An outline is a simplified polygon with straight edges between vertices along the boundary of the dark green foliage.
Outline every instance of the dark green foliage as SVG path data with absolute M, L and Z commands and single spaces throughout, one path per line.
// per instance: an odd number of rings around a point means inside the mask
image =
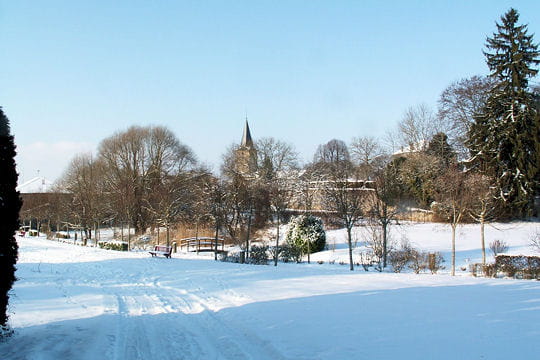
M 18 247 L 14 235 L 19 226 L 19 213 L 22 203 L 19 192 L 16 190 L 18 175 L 16 171 L 15 160 L 16 151 L 15 150 L 14 138 L 10 134 L 9 121 L 0 106 L 0 328 L 5 329 L 7 325 L 7 309 L 9 298 L 9 292 L 15 280 L 15 266 L 18 255 Z
M 253 245 L 250 250 L 249 263 L 259 265 L 268 265 L 269 256 L 268 255 L 269 246 L 267 245 L 259 245 L 261 246 Z
M 539 119 L 538 108 L 533 95 L 528 87 L 528 81 L 539 72 L 534 66 L 540 64 L 538 44 L 533 43 L 532 36 L 527 34 L 527 25 L 517 25 L 519 16 L 516 10 L 510 9 L 501 19 L 501 24 L 497 24 L 497 33 L 487 40 L 485 56 L 492 76 L 497 82 L 490 92 L 482 112 L 475 117 L 475 121 L 470 130 L 468 143 L 471 153 L 473 162 L 479 170 L 494 177 L 497 182 L 499 197 L 513 215 L 532 215 L 535 191 L 538 185 L 539 163 L 538 153 L 539 143 Z
M 279 248 L 279 259 L 284 262 L 286 263 L 291 262 L 297 262 L 297 263 L 301 262 L 302 257 L 302 253 L 300 248 L 293 245 L 286 243 L 288 244 L 281 245 Z
M 323 250 L 326 243 L 326 234 L 321 219 L 311 215 L 301 215 L 292 219 L 286 237 L 287 244 L 300 250 L 301 254 L 313 253 Z
M 444 133 L 441 132 L 434 135 L 427 147 L 426 152 L 429 155 L 436 157 L 441 163 L 445 167 L 449 166 L 456 161 L 456 154 L 452 147 L 448 144 L 448 136 Z
M 128 251 L 128 243 L 124 242 L 107 242 L 103 241 L 98 243 L 99 247 L 103 249 L 109 250 L 122 251 Z
M 403 196 L 414 200 L 420 206 L 424 208 L 429 208 L 435 197 L 435 184 L 436 180 L 441 174 L 443 170 L 441 162 L 434 156 L 429 155 L 424 152 L 420 152 L 406 157 L 399 158 L 394 161 L 399 178 L 399 182 L 403 188 Z
M 515 256 L 503 255 L 497 255 L 495 258 L 495 275 L 497 271 L 502 272 L 511 277 L 520 277 L 532 279 L 540 279 L 540 257 L 536 256 L 529 256 L 519 255 Z

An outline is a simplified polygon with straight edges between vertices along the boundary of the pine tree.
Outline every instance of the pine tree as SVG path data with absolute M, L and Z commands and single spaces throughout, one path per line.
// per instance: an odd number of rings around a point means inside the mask
M 446 168 L 456 161 L 456 154 L 452 147 L 448 143 L 448 137 L 444 132 L 440 132 L 435 134 L 429 143 L 426 152 L 429 155 L 434 156 L 440 160 L 442 165 Z
M 538 110 L 534 102 L 534 98 L 529 88 L 528 81 L 537 74 L 538 70 L 534 67 L 540 63 L 538 45 L 533 42 L 533 36 L 527 34 L 527 25 L 518 25 L 519 13 L 514 9 L 510 9 L 501 19 L 501 24 L 496 23 L 497 31 L 492 37 L 487 39 L 485 55 L 487 64 L 491 72 L 490 76 L 496 80 L 497 84 L 490 92 L 482 112 L 475 118 L 475 122 L 471 128 L 468 142 L 473 161 L 481 171 L 493 176 L 497 182 L 499 197 L 513 214 L 528 215 L 532 214 L 537 178 L 539 172 L 537 148 L 538 144 Z
M 9 292 L 15 280 L 15 264 L 17 260 L 18 252 L 18 246 L 14 237 L 14 234 L 19 225 L 19 213 L 22 203 L 19 194 L 16 190 L 18 176 L 16 171 L 15 162 L 15 148 L 13 136 L 10 135 L 9 121 L 0 106 L 0 220 L 0 319 L 0 334 L 4 332 L 7 328 L 7 309 L 9 297 Z

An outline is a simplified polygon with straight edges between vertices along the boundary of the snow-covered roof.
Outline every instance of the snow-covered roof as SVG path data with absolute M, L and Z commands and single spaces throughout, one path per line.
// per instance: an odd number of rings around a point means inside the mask
M 38 176 L 24 183 L 17 186 L 16 190 L 22 193 L 42 193 L 49 192 L 53 184 L 54 183 L 48 180 L 43 177 Z
M 423 150 L 426 149 L 429 143 L 427 140 L 422 140 L 416 143 L 407 145 L 408 146 L 403 146 L 392 154 L 394 156 L 405 154 L 415 153 Z

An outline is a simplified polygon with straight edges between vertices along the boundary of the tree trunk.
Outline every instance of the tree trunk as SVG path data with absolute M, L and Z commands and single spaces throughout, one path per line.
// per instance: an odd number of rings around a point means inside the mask
M 383 269 L 386 268 L 387 264 L 387 223 L 385 219 L 382 223 L 382 228 L 383 232 L 382 237 L 383 235 Z
M 480 220 L 481 230 L 481 237 L 482 255 L 482 264 L 485 265 L 486 263 L 486 258 L 485 239 L 485 228 L 484 230 L 485 220 L 483 216 L 482 216 Z
M 252 218 L 251 209 L 249 214 L 247 230 L 246 237 L 246 241 L 245 245 L 246 247 L 245 254 L 246 261 L 249 257 L 249 243 L 250 239 L 251 221 L 252 221 L 251 218 Z
M 216 220 L 215 233 L 215 250 L 214 259 L 215 261 L 219 260 L 217 258 L 218 249 L 217 251 L 218 245 L 218 238 L 219 224 Z
M 353 271 L 354 271 L 353 257 L 352 254 L 352 239 L 351 230 L 351 226 L 347 226 L 347 232 L 348 242 L 349 254 L 350 270 Z
M 277 266 L 278 261 L 279 249 L 279 232 L 280 222 L 279 215 L 278 213 L 277 220 L 277 233 L 276 240 L 275 253 L 274 262 L 274 266 Z
M 308 238 L 307 243 L 307 261 L 309 265 L 310 263 L 310 250 L 311 252 L 310 245 L 310 241 Z
M 452 223 L 452 261 L 451 275 L 454 276 L 455 276 L 455 266 L 456 254 L 455 239 L 456 225 Z
M 166 229 L 166 245 L 169 246 L 170 246 L 170 228 L 169 224 L 167 224 Z
M 127 233 L 128 237 L 128 251 L 130 251 L 131 245 L 131 236 L 130 227 L 130 223 L 128 222 L 127 230 L 128 234 Z

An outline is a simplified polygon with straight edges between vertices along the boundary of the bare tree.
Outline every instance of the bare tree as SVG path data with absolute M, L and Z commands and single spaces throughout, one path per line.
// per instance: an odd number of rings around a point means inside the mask
M 92 238 L 92 229 L 93 227 L 95 236 L 100 223 L 106 215 L 104 186 L 103 181 L 104 170 L 103 163 L 98 159 L 94 159 L 93 155 L 89 153 L 87 154 L 80 154 L 74 157 L 59 182 L 62 190 L 72 194 L 72 201 L 69 207 L 69 211 L 73 214 L 78 226 L 84 229 L 88 239 Z
M 455 276 L 456 227 L 462 222 L 464 215 L 469 211 L 470 198 L 471 194 L 467 186 L 466 178 L 467 174 L 459 170 L 457 166 L 453 166 L 447 169 L 437 180 L 435 185 L 436 193 L 436 202 L 433 207 L 438 214 L 450 224 L 452 231 L 452 265 L 451 274 Z
M 450 143 L 457 151 L 460 158 L 465 158 L 469 155 L 465 143 L 466 139 L 475 115 L 479 114 L 487 99 L 490 89 L 495 85 L 495 81 L 493 77 L 479 76 L 476 75 L 469 78 L 464 78 L 454 82 L 447 87 L 441 94 L 438 101 L 438 117 L 449 125 L 447 133 L 450 139 Z
M 280 173 L 286 173 L 297 170 L 299 166 L 298 161 L 298 154 L 291 144 L 278 140 L 272 137 L 265 137 L 267 138 L 262 138 L 256 142 L 258 161 L 261 167 L 266 164 L 271 166 L 272 171 Z
M 396 217 L 398 213 L 398 206 L 402 193 L 402 185 L 399 179 L 399 170 L 392 162 L 375 172 L 374 182 L 369 183 L 371 191 L 368 192 L 367 201 L 370 217 L 381 227 L 382 255 L 382 268 L 386 268 L 387 264 L 388 246 L 388 228 L 391 223 Z
M 171 131 L 164 127 L 142 127 L 134 126 L 125 131 L 117 133 L 110 137 L 103 140 L 99 147 L 99 156 L 103 161 L 106 167 L 105 178 L 107 189 L 113 201 L 116 217 L 127 221 L 139 233 L 145 230 L 152 220 L 153 215 L 148 209 L 149 197 L 153 189 L 160 187 L 165 180 L 175 176 L 187 170 L 196 163 L 195 157 L 190 149 L 181 143 Z
M 314 159 L 314 163 L 333 163 L 350 162 L 350 156 L 348 148 L 345 142 L 341 140 L 334 139 L 324 144 L 319 146 L 315 154 Z
M 285 210 L 289 207 L 294 195 L 294 191 L 293 180 L 297 179 L 298 163 L 298 156 L 292 145 L 286 143 L 272 138 L 263 138 L 257 142 L 257 146 L 259 159 L 259 169 L 258 180 L 260 185 L 268 192 L 270 205 L 276 225 L 276 242 L 274 256 L 274 265 L 277 266 L 279 251 L 280 226 L 284 215 Z
M 349 256 L 350 270 L 354 271 L 354 266 L 352 254 L 353 247 L 352 238 L 352 228 L 362 216 L 364 214 L 363 207 L 365 204 L 366 193 L 356 175 L 352 164 L 344 162 L 338 163 L 327 163 L 329 176 L 324 189 L 324 195 L 328 208 L 339 218 L 346 229 L 347 233 Z
M 444 124 L 442 124 L 429 107 L 425 104 L 421 104 L 416 106 L 410 107 L 406 110 L 401 121 L 399 122 L 398 126 L 400 143 L 402 147 L 407 147 L 411 151 L 421 151 L 425 150 L 433 135 L 439 132 L 445 132 Z
M 374 169 L 380 166 L 382 162 L 384 162 L 387 157 L 384 153 L 382 147 L 376 139 L 372 137 L 354 137 L 350 146 L 353 159 L 358 167 L 360 177 L 367 180 L 373 175 Z
M 474 196 L 470 196 L 470 206 L 469 213 L 472 219 L 480 224 L 480 236 L 482 252 L 482 264 L 486 264 L 485 226 L 486 223 L 495 220 L 497 213 L 497 198 L 496 200 L 497 190 L 494 181 L 489 176 L 479 173 L 469 174 L 467 179 L 466 186 Z

